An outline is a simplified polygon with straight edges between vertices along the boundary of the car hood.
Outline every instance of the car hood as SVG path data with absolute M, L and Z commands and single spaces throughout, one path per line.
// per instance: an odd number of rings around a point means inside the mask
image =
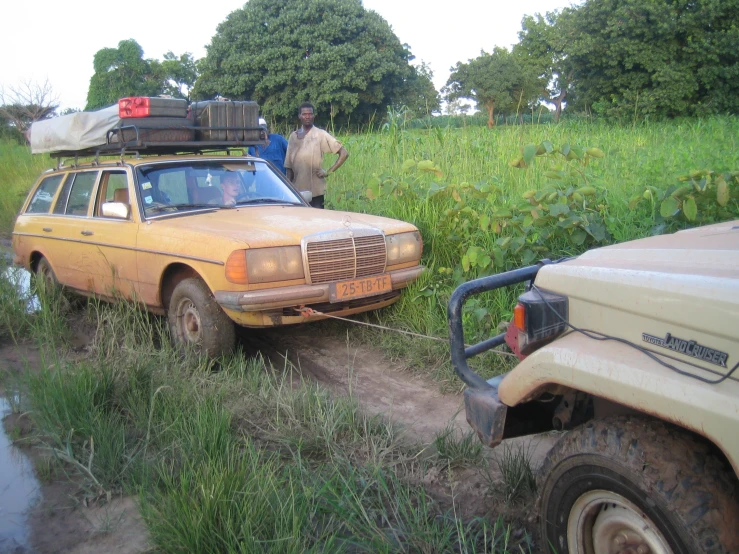
M 570 300 L 570 316 L 572 325 L 596 330 L 612 336 L 626 337 L 633 342 L 653 348 L 660 337 L 676 337 L 686 342 L 693 341 L 728 354 L 732 366 L 739 357 L 739 220 L 629 242 L 592 250 L 572 260 L 544 266 L 536 276 L 536 284 L 542 288 L 568 296 Z M 697 364 L 720 374 L 727 368 L 701 362 Z M 695 358 L 679 357 L 696 364 Z M 657 351 L 664 353 L 666 349 L 658 346 Z
M 572 261 L 566 263 L 584 267 L 621 269 L 675 275 L 691 275 L 713 277 L 739 278 L 739 220 L 733 222 L 729 222 L 690 229 L 671 234 L 651 237 L 591 250 Z
M 392 234 L 417 230 L 413 225 L 398 220 L 365 214 L 291 206 L 248 206 L 231 209 L 224 209 L 203 213 L 190 213 L 177 216 L 150 220 L 149 233 L 153 236 L 171 237 L 173 233 L 180 239 L 202 242 L 204 238 L 222 241 L 229 238 L 232 245 L 235 241 L 245 248 L 257 248 L 275 246 L 298 245 L 303 237 L 317 233 L 338 230 L 368 229 L 381 230 L 386 234 Z

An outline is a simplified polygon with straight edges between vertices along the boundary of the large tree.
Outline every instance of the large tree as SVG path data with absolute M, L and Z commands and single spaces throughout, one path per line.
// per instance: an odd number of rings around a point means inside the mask
M 435 88 L 433 84 L 433 72 L 423 61 L 420 65 L 411 67 L 411 70 L 406 78 L 400 94 L 395 100 L 396 107 L 404 106 L 408 108 L 413 116 L 418 118 L 425 117 L 440 111 L 441 103 L 439 92 Z
M 178 56 L 169 50 L 164 56 L 164 60 L 161 63 L 161 68 L 164 79 L 164 92 L 176 98 L 183 98 L 189 100 L 192 89 L 198 77 L 198 73 L 196 61 L 190 52 Z
M 88 92 L 86 110 L 94 110 L 116 103 L 119 98 L 131 96 L 156 96 L 163 93 L 163 82 L 161 69 L 157 61 L 143 58 L 143 49 L 134 39 L 120 41 L 117 48 L 103 48 L 94 55 L 94 73 L 90 80 Z
M 539 77 L 542 85 L 541 98 L 555 105 L 555 121 L 559 120 L 564 104 L 572 91 L 573 85 L 573 69 L 564 49 L 565 41 L 557 26 L 557 12 L 552 12 L 543 16 L 539 14 L 532 16 L 526 15 L 522 21 L 522 29 L 519 33 L 519 43 L 515 45 L 513 51 L 518 57 L 521 63 L 531 68 Z
M 513 110 L 521 106 L 526 106 L 538 96 L 541 86 L 533 70 L 522 64 L 515 55 L 503 48 L 495 47 L 492 53 L 481 52 L 480 56 L 465 63 L 460 62 L 454 67 L 445 88 L 447 101 L 453 101 L 463 98 L 474 100 L 480 109 L 485 109 L 488 114 L 488 128 L 495 126 L 494 113 L 496 108 L 502 111 Z
M 166 94 L 179 98 L 189 99 L 189 95 L 197 77 L 197 63 L 189 52 L 179 56 L 169 51 L 164 56 L 164 60 L 144 59 L 142 47 L 133 39 L 120 41 L 117 48 L 104 48 L 95 53 L 94 60 L 94 74 L 91 79 L 87 99 L 86 110 L 93 110 L 114 104 L 121 98 L 133 96 L 157 96 Z
M 739 0 L 588 0 L 582 6 L 564 9 L 556 21 L 559 32 L 565 40 L 564 49 L 573 70 L 579 104 L 589 106 L 602 113 L 613 115 L 667 116 L 718 113 L 739 113 Z
M 298 106 L 305 101 L 313 102 L 326 121 L 330 115 L 336 124 L 359 123 L 369 120 L 374 113 L 384 113 L 388 105 L 396 105 L 415 78 L 409 62 L 412 54 L 399 41 L 386 21 L 376 13 L 364 9 L 361 0 L 250 0 L 243 8 L 233 12 L 219 25 L 200 67 L 201 75 L 195 85 L 194 97 L 204 99 L 220 95 L 235 99 L 250 99 L 259 102 L 265 114 L 276 121 L 295 121 Z

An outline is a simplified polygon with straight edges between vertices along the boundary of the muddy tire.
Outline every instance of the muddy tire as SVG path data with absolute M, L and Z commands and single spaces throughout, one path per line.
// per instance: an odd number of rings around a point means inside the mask
M 50 289 L 60 286 L 53 270 L 50 264 L 46 258 L 42 256 L 38 261 L 36 265 L 35 272 L 36 278 L 44 281 L 46 287 Z
M 172 339 L 175 345 L 182 348 L 192 348 L 209 356 L 214 357 L 231 352 L 235 344 L 235 331 L 234 324 L 215 301 L 209 289 L 200 278 L 188 278 L 179 282 L 174 289 L 168 306 L 168 320 Z
M 539 509 L 542 550 L 554 554 L 609 554 L 615 552 L 647 552 L 651 554 L 722 554 L 739 552 L 739 533 L 736 523 L 739 519 L 736 478 L 706 444 L 678 428 L 659 421 L 636 417 L 616 417 L 590 422 L 566 434 L 552 449 L 542 467 L 539 485 Z

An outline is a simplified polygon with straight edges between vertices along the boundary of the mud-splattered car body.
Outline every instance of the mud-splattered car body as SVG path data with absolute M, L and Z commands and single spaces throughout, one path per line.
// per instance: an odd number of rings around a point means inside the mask
M 401 290 L 421 274 L 422 241 L 418 230 L 411 224 L 383 217 L 311 208 L 297 191 L 265 161 L 248 157 L 199 154 L 170 156 L 127 157 L 120 160 L 61 167 L 45 172 L 30 192 L 13 230 L 14 261 L 32 271 L 42 271 L 48 277 L 77 292 L 112 299 L 122 298 L 139 302 L 155 313 L 167 313 L 176 336 L 184 343 L 204 343 L 205 350 L 216 354 L 230 349 L 233 333 L 231 322 L 251 328 L 299 323 L 309 320 L 304 308 L 323 314 L 346 315 L 384 307 L 397 301 Z M 238 197 L 226 199 L 222 184 L 228 176 L 238 179 Z M 183 281 L 190 281 L 184 294 L 177 289 Z

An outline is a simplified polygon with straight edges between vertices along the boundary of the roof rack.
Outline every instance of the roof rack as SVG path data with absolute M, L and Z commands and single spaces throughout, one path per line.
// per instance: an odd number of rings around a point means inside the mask
M 123 157 L 127 154 L 132 154 L 138 157 L 142 155 L 165 155 L 214 152 L 228 152 L 234 149 L 246 150 L 249 146 L 263 146 L 267 143 L 262 139 L 224 140 L 149 140 L 149 136 L 155 139 L 163 133 L 170 132 L 170 136 L 213 136 L 224 135 L 228 137 L 249 136 L 248 130 L 258 133 L 262 128 L 257 126 L 237 127 L 224 127 L 180 126 L 158 127 L 136 124 L 117 127 L 108 131 L 105 144 L 79 150 L 54 151 L 49 154 L 53 158 L 74 158 L 87 157 L 94 157 L 96 162 L 100 156 L 118 156 Z M 129 136 L 131 140 L 120 140 Z

